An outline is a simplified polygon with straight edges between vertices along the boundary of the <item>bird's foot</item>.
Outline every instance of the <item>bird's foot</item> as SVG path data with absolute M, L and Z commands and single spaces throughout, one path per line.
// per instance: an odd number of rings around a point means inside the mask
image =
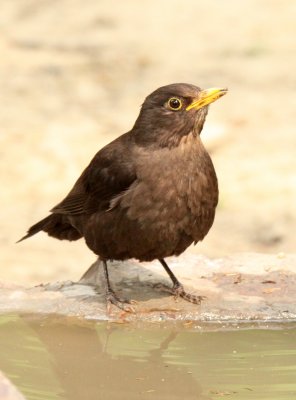
M 183 285 L 179 284 L 180 285 L 174 285 L 172 289 L 175 299 L 176 299 L 179 297 L 183 298 L 185 300 L 194 304 L 201 304 L 202 301 L 206 299 L 206 296 L 195 295 L 187 292 L 184 289 Z
M 134 313 L 135 311 L 134 307 L 131 306 L 138 303 L 134 300 L 131 300 L 125 299 L 118 297 L 114 291 L 113 290 L 109 290 L 106 294 L 107 308 L 109 312 L 110 310 L 111 303 L 117 307 L 122 310 L 126 312 Z
M 157 288 L 168 292 L 172 294 L 176 300 L 180 297 L 187 301 L 192 303 L 195 304 L 201 304 L 202 301 L 206 299 L 206 296 L 200 296 L 189 293 L 185 291 L 183 285 L 179 283 L 174 285 L 172 286 L 174 287 L 170 287 L 163 284 L 160 284 L 156 286 Z

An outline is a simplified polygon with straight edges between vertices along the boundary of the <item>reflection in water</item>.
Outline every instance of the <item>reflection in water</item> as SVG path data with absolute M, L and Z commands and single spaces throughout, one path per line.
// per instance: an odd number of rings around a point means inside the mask
M 296 397 L 296 329 L 276 330 L 255 330 L 199 333 L 192 329 L 188 330 L 170 326 L 141 328 L 134 328 L 130 325 L 86 322 L 75 319 L 63 319 L 56 317 L 37 319 L 32 317 L 4 316 L 0 318 L 0 367 L 27 397 L 28 400 L 62 399 L 81 400 L 105 399 L 109 400 L 142 399 L 216 399 L 222 396 L 238 399 L 290 399 Z

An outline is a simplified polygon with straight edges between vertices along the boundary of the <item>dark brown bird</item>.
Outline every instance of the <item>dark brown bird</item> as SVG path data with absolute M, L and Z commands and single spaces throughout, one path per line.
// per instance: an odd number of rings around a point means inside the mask
M 89 248 L 102 260 L 107 287 L 107 300 L 123 309 L 129 301 L 120 299 L 110 286 L 107 267 L 107 260 L 122 260 L 133 258 L 143 261 L 159 260 L 172 280 L 173 286 L 169 291 L 193 303 L 200 303 L 202 297 L 188 294 L 164 261 L 165 257 L 181 254 L 189 246 L 202 240 L 213 224 L 218 198 L 218 184 L 213 164 L 201 141 L 200 136 L 208 110 L 208 105 L 227 93 L 227 89 L 213 89 L 203 90 L 193 85 L 181 83 L 160 87 L 146 98 L 133 128 L 100 150 L 83 172 L 66 198 L 51 210 L 51 214 L 31 227 L 23 240 L 41 231 L 47 232 L 49 236 L 70 241 L 84 238 Z

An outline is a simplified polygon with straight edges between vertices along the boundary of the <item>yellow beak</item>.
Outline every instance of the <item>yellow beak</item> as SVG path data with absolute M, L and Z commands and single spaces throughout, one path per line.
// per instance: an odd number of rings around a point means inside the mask
M 228 90 L 229 89 L 223 88 L 209 88 L 211 89 L 202 90 L 200 93 L 198 98 L 193 100 L 193 101 L 188 107 L 187 105 L 186 111 L 193 109 L 197 110 L 215 101 L 226 94 Z

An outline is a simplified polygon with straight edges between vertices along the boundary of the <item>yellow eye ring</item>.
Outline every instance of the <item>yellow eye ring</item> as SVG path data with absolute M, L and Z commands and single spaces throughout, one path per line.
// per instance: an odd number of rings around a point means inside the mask
M 169 109 L 175 111 L 177 111 L 181 109 L 183 105 L 181 98 L 173 97 L 169 99 L 167 103 Z

